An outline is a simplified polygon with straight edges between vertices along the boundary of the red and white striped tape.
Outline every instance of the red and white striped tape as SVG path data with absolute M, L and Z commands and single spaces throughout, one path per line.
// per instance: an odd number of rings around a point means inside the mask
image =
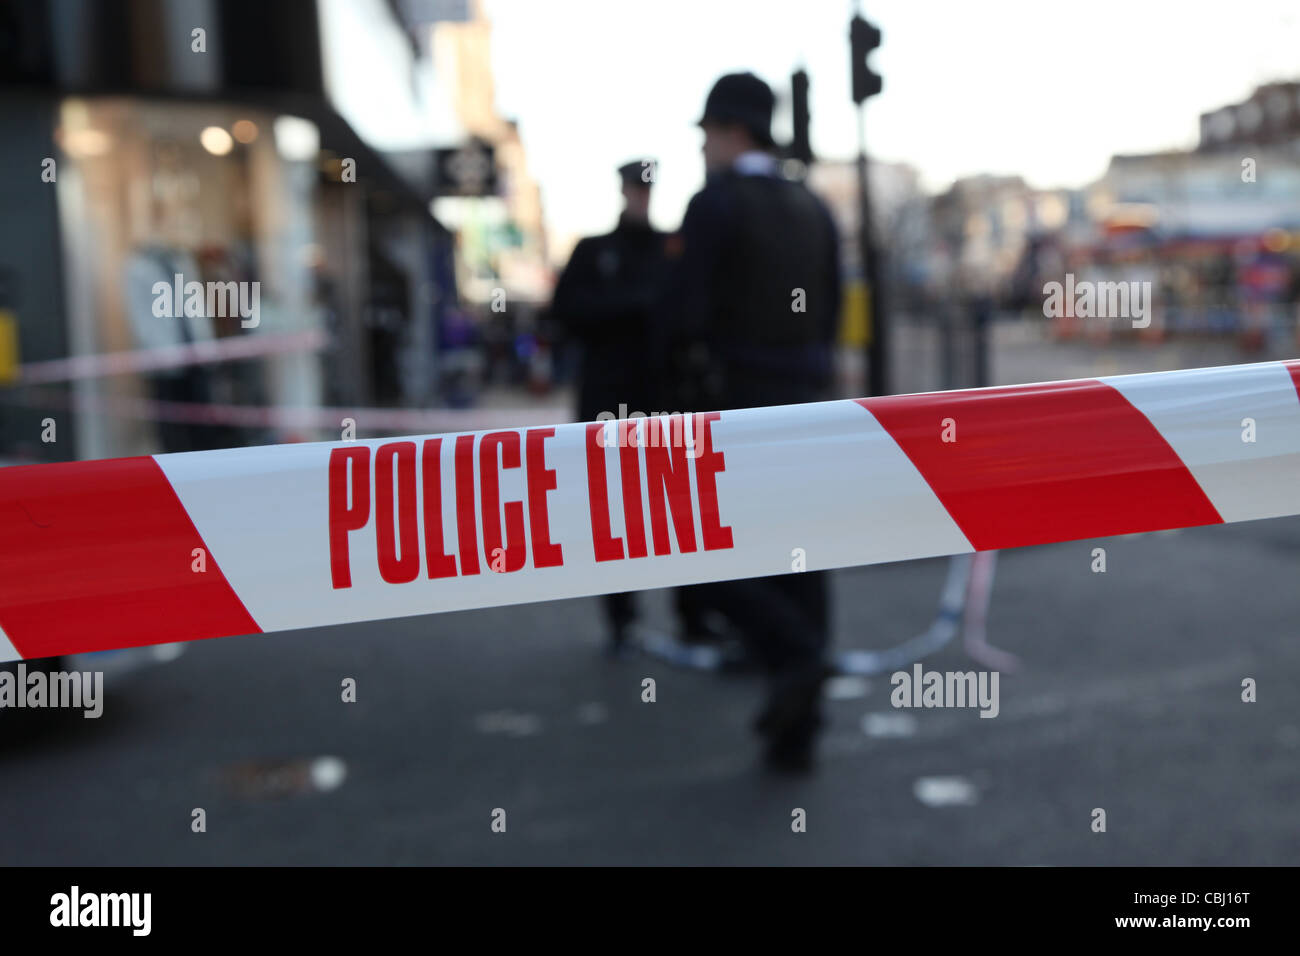
M 1300 360 L 1040 384 L 698 414 L 684 418 L 520 428 L 438 436 L 290 445 L 0 469 L 0 659 L 30 658 L 791 572 L 798 562 L 812 570 L 1300 514 Z
M 152 421 L 207 425 L 226 425 L 249 428 L 302 429 L 326 429 L 337 432 L 349 417 L 358 428 L 389 432 L 446 431 L 552 423 L 565 416 L 565 409 L 558 406 L 534 406 L 523 409 L 479 407 L 460 409 L 426 409 L 347 406 L 277 406 L 221 403 L 160 401 L 151 399 L 107 395 L 96 397 L 93 411 L 117 417 Z M 46 409 L 77 407 L 72 398 L 54 385 L 25 389 L 20 399 L 9 403 Z
M 15 385 L 34 385 L 129 374 L 137 374 L 192 366 L 323 350 L 330 343 L 329 337 L 321 329 L 293 332 L 235 336 L 164 347 L 85 355 L 29 363 L 19 366 Z

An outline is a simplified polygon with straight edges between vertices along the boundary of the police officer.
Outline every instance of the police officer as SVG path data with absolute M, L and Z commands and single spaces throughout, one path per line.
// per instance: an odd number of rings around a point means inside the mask
M 618 416 L 621 403 L 630 412 L 653 414 L 654 394 L 648 356 L 652 317 L 663 294 L 667 265 L 665 250 L 666 235 L 654 229 L 649 222 L 649 203 L 656 166 L 652 159 L 631 161 L 619 168 L 625 206 L 615 229 L 608 233 L 579 241 L 557 283 L 552 304 L 552 316 L 583 348 L 579 374 L 578 419 L 594 422 L 603 411 Z M 621 650 L 625 645 L 628 629 L 636 613 L 631 593 L 605 595 L 605 605 L 611 629 L 611 650 Z
M 702 120 L 706 184 L 689 203 L 680 232 L 680 249 L 663 318 L 666 337 L 658 351 L 678 385 L 674 406 L 696 411 L 801 403 L 827 399 L 832 379 L 831 359 L 841 300 L 837 233 L 828 209 L 806 187 L 781 175 L 770 130 L 774 96 L 767 84 L 751 73 L 723 75 L 708 95 Z M 829 624 L 826 572 L 808 571 L 775 577 L 698 586 L 698 600 L 720 610 L 744 635 L 771 678 L 769 698 L 754 727 L 765 740 L 767 764 L 776 769 L 803 771 L 812 767 L 816 735 L 821 725 L 820 689 L 830 672 L 825 663 Z

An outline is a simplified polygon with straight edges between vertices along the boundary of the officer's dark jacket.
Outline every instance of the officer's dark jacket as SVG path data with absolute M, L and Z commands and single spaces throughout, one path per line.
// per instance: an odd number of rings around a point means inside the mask
M 678 400 L 719 403 L 723 407 L 821 399 L 832 378 L 831 355 L 839 320 L 841 297 L 837 230 L 825 205 L 802 184 L 772 175 L 750 175 L 729 171 L 713 175 L 688 206 L 680 235 L 681 247 L 662 313 L 665 338 L 657 351 L 678 383 Z M 700 389 L 701 376 L 713 382 L 713 396 Z M 705 366 L 681 355 L 708 355 Z
M 645 225 L 635 224 L 624 217 L 613 232 L 579 241 L 558 281 L 552 301 L 552 315 L 583 348 L 579 390 L 579 418 L 592 421 L 602 410 L 617 413 L 619 403 L 627 403 L 630 411 L 653 413 L 648 359 L 650 325 L 657 303 L 661 300 L 666 280 L 665 234 Z

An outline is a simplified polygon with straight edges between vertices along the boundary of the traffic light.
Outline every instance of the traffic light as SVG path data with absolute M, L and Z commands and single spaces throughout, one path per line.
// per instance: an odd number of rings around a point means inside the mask
M 855 104 L 861 104 L 869 97 L 880 93 L 882 89 L 882 78 L 872 71 L 866 60 L 869 53 L 881 45 L 881 31 L 860 16 L 855 15 L 851 22 L 850 35 L 851 49 L 852 93 Z
M 806 165 L 811 165 L 813 159 L 810 142 L 809 81 L 807 72 L 801 69 L 793 73 L 791 81 L 792 87 L 793 139 L 791 147 L 791 155 Z

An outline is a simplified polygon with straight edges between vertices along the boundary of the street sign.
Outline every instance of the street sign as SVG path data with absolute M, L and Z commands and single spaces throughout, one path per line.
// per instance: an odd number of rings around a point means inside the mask
M 498 181 L 493 146 L 478 140 L 472 140 L 462 146 L 435 150 L 435 193 L 440 196 L 488 196 L 497 194 Z

